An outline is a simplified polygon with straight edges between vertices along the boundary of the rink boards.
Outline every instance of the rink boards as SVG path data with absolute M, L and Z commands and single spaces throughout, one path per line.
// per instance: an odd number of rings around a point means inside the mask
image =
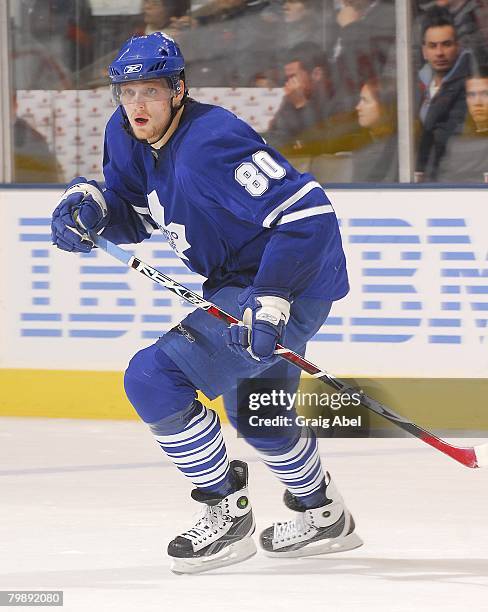
M 445 189 L 335 189 L 328 192 L 340 220 L 352 289 L 346 298 L 336 303 L 327 322 L 318 333 L 306 356 L 335 375 L 406 380 L 431 379 L 424 405 L 415 405 L 415 410 L 432 412 L 432 398 L 441 397 L 443 417 L 452 411 L 487 396 L 482 392 L 488 369 L 487 344 L 488 294 L 487 239 L 488 216 L 485 189 L 447 190 Z M 74 255 L 56 251 L 50 243 L 49 216 L 59 194 L 58 190 L 0 189 L 1 255 L 3 264 L 0 299 L 0 414 L 128 418 L 133 414 L 122 394 L 122 373 L 132 353 L 151 343 L 188 313 L 189 307 L 164 290 L 117 263 L 102 252 Z M 131 247 L 143 259 L 195 291 L 200 289 L 202 279 L 190 272 L 172 250 L 162 235 L 154 235 L 150 241 Z M 481 413 L 479 425 L 488 428 L 488 418 Z M 452 379 L 471 379 L 470 383 L 453 385 Z M 405 392 L 412 384 L 405 382 Z

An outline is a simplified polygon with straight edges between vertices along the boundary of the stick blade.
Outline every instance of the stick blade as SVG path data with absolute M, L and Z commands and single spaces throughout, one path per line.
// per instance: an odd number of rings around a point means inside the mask
M 488 467 L 488 443 L 484 444 L 475 446 L 474 448 L 478 467 Z

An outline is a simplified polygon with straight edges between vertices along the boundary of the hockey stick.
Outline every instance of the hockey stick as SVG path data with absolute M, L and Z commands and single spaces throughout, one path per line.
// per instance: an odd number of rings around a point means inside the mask
M 397 414 L 385 406 L 361 392 L 361 403 L 372 412 L 380 415 L 414 436 L 471 469 L 488 466 L 488 443 L 471 447 L 461 447 L 450 444 L 412 422 Z M 122 263 L 151 279 L 156 283 L 162 285 L 181 298 L 195 306 L 201 308 L 214 317 L 229 325 L 242 323 L 237 319 L 217 306 L 137 258 L 101 236 L 92 234 L 89 236 L 97 246 Z M 277 344 L 276 353 L 283 359 L 293 364 L 316 379 L 328 384 L 338 391 L 351 391 L 350 386 L 329 374 L 293 351 Z

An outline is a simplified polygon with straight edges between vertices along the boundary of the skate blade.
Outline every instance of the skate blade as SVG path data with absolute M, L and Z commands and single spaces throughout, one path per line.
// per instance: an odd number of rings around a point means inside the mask
M 354 532 L 350 534 L 339 538 L 324 539 L 305 546 L 299 549 L 279 552 L 279 550 L 271 551 L 264 550 L 264 555 L 271 557 L 303 557 L 341 552 L 351 550 L 362 546 L 363 542 L 359 536 Z
M 214 555 L 198 558 L 190 558 L 186 559 L 180 558 L 172 558 L 171 571 L 176 574 L 196 574 L 231 565 L 241 562 L 255 555 L 257 551 L 256 545 L 254 541 L 251 537 L 247 537 L 230 545 Z

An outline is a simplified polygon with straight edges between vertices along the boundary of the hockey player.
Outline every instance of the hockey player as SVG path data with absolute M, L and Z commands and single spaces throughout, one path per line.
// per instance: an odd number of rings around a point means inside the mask
M 252 128 L 221 107 L 199 103 L 188 97 L 182 54 L 174 41 L 160 32 L 127 40 L 108 70 L 117 108 L 106 126 L 104 161 L 105 190 L 80 176 L 71 182 L 52 215 L 52 243 L 65 251 L 88 252 L 93 246 L 86 231 L 101 233 L 114 243 L 140 243 L 159 227 L 175 252 L 191 270 L 204 276 L 203 295 L 237 317 L 244 318 L 245 325 L 227 328 L 198 308 L 156 342 L 133 356 L 125 374 L 125 388 L 128 398 L 171 461 L 193 482 L 192 498 L 202 504 L 202 514 L 194 526 L 171 541 L 167 549 L 176 573 L 193 573 L 242 561 L 257 552 L 252 536 L 255 526 L 248 490 L 246 463 L 229 461 L 217 414 L 197 401 L 197 388 L 211 399 L 223 394 L 229 421 L 237 423 L 236 388 L 257 377 L 282 380 L 288 393 L 298 388 L 300 371 L 273 355 L 277 341 L 304 355 L 306 344 L 325 322 L 333 301 L 348 293 L 346 265 L 335 213 L 321 186 L 309 174 L 299 174 L 277 151 L 268 146 Z M 265 529 L 260 537 L 264 553 L 278 557 L 311 555 L 351 549 L 361 545 L 350 514 L 328 474 L 323 472 L 313 431 L 294 425 L 256 431 L 243 425 L 241 431 L 263 461 L 285 486 L 285 504 L 297 513 L 294 518 Z M 258 415 L 274 417 L 284 410 L 278 406 L 262 409 Z

